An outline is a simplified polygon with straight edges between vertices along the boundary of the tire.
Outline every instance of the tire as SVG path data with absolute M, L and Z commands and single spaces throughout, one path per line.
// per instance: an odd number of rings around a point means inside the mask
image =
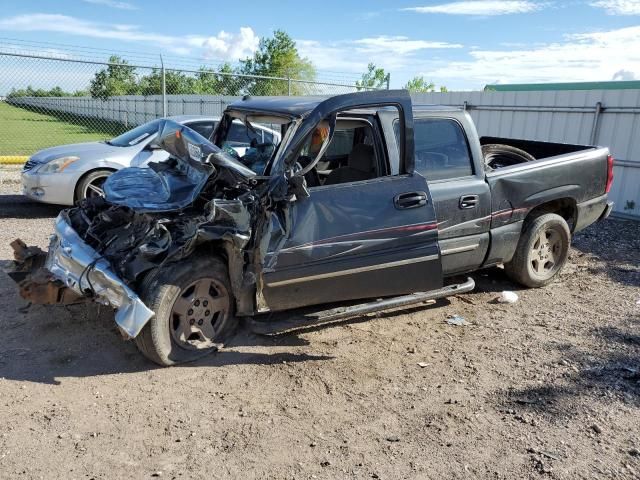
M 92 189 L 92 186 L 100 189 L 106 178 L 112 174 L 114 170 L 100 169 L 91 172 L 82 177 L 76 186 L 75 193 L 75 200 L 78 202 L 87 198 L 102 196 L 96 190 Z
M 505 264 L 505 271 L 511 279 L 527 287 L 536 288 L 549 284 L 563 268 L 568 258 L 571 236 L 567 222 L 559 215 L 550 213 L 539 216 L 526 223 L 514 255 L 511 261 Z
M 529 162 L 537 159 L 525 151 L 508 145 L 498 144 L 488 144 L 481 147 L 486 167 L 490 169 L 496 169 L 504 167 Z
M 164 266 L 161 270 L 151 274 L 143 281 L 141 289 L 141 298 L 155 314 L 135 339 L 138 349 L 150 360 L 162 366 L 168 366 L 193 361 L 218 350 L 229 335 L 235 330 L 238 322 L 234 315 L 234 301 L 230 285 L 227 267 L 223 261 L 215 257 L 196 254 L 185 260 Z

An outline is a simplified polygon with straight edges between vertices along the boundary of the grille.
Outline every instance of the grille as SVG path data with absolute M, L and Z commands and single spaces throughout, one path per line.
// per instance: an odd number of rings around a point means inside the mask
M 24 163 L 23 171 L 28 171 L 32 169 L 38 165 L 39 163 L 29 158 L 25 164 Z

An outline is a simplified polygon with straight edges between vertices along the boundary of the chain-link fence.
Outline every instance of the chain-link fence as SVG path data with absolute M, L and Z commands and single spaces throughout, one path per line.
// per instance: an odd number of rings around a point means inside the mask
M 0 50 L 0 163 L 23 162 L 28 156 L 41 149 L 58 145 L 108 139 L 145 122 L 164 116 L 186 115 L 219 116 L 228 104 L 247 94 L 255 96 L 312 95 L 326 96 L 357 91 L 356 84 L 277 76 L 244 75 L 229 71 L 228 67 L 183 69 L 118 62 L 103 62 L 74 58 L 64 54 L 47 52 L 39 54 Z

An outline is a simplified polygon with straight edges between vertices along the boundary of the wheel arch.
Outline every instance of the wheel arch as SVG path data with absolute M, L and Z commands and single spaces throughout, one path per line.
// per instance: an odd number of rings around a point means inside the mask
M 523 228 L 538 217 L 548 213 L 553 213 L 563 217 L 569 226 L 571 232 L 573 232 L 576 224 L 577 214 L 577 203 L 575 199 L 570 197 L 563 197 L 547 201 L 536 206 L 529 211 L 524 221 Z
M 73 192 L 74 204 L 78 199 L 78 188 L 85 178 L 92 173 L 99 171 L 108 171 L 112 173 L 119 169 L 114 167 L 108 166 L 99 166 L 101 167 L 96 167 L 86 171 L 79 177 L 74 186 L 74 194 Z

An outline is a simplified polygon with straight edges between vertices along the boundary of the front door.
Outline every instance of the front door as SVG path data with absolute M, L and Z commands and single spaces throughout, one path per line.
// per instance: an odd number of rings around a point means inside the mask
M 417 174 L 384 177 L 369 181 L 313 188 L 310 197 L 295 202 L 291 208 L 291 235 L 280 251 L 268 253 L 266 264 L 275 264 L 271 272 L 264 272 L 263 296 L 271 310 L 280 310 L 302 306 L 354 299 L 375 298 L 431 290 L 442 286 L 442 276 L 437 237 L 437 225 L 434 210 L 425 179 Z

